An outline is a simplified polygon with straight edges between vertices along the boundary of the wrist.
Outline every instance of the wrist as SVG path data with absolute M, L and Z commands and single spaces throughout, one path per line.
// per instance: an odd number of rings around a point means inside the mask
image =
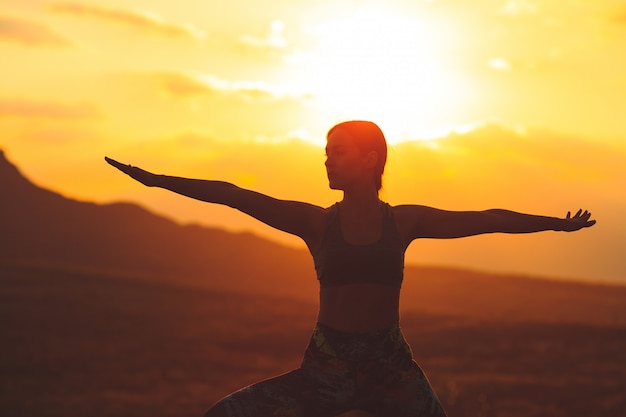
M 569 223 L 567 219 L 557 218 L 556 218 L 554 231 L 568 231 L 571 229 L 568 227 Z
M 164 177 L 166 176 L 159 174 L 152 174 L 151 172 L 150 177 L 148 183 L 146 184 L 150 187 L 162 187 L 164 183 Z

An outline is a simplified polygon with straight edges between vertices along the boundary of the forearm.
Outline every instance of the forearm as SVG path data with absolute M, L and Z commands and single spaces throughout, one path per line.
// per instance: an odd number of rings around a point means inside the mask
M 123 164 L 111 158 L 105 157 L 106 162 L 113 166 L 137 181 L 147 186 L 163 188 L 188 197 L 207 202 L 231 205 L 234 197 L 244 191 L 232 184 L 226 182 L 184 178 L 172 176 L 155 174 L 135 166 L 127 164 Z
M 107 158 L 107 162 L 121 170 L 146 186 L 162 188 L 193 199 L 211 203 L 223 204 L 241 211 L 261 221 L 270 226 L 306 239 L 314 234 L 315 230 L 310 219 L 320 218 L 320 212 L 325 212 L 322 208 L 308 204 L 294 201 L 280 200 L 255 191 L 244 189 L 230 183 L 222 181 L 194 179 L 154 174 L 136 167 L 122 164 Z
M 233 193 L 240 189 L 233 184 L 226 182 L 209 180 L 193 179 L 163 175 L 155 175 L 152 186 L 163 188 L 181 195 L 202 201 L 222 204 L 231 205 Z
M 558 231 L 562 231 L 566 229 L 567 223 L 565 219 L 553 217 L 527 214 L 501 209 L 492 209 L 483 212 L 490 216 L 493 226 L 493 232 L 508 233 L 531 233 L 551 230 Z

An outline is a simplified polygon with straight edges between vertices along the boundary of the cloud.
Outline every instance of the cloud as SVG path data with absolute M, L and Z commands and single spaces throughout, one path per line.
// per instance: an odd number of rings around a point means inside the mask
M 17 99 L 0 99 L 0 116 L 7 116 L 31 118 L 71 119 L 93 119 L 99 117 L 100 113 L 95 106 L 87 103 L 73 104 L 65 104 L 54 102 L 39 102 Z
M 495 70 L 500 71 L 507 71 L 511 70 L 512 67 L 510 62 L 506 59 L 504 58 L 498 57 L 496 58 L 492 58 L 488 63 L 489 67 Z
M 184 25 L 167 22 L 157 16 L 132 10 L 104 8 L 85 4 L 71 3 L 60 3 L 50 6 L 51 10 L 60 13 L 84 17 L 90 17 L 103 20 L 120 23 L 139 29 L 158 33 L 168 36 L 176 37 L 181 36 L 201 39 L 207 37 L 204 32 L 190 25 Z
M 188 97 L 202 95 L 220 95 L 230 97 L 234 97 L 246 101 L 265 101 L 294 100 L 298 101 L 310 99 L 312 95 L 305 93 L 283 91 L 267 83 L 256 81 L 228 81 L 217 77 L 213 75 L 199 75 L 195 76 L 182 73 L 170 72 L 165 72 L 151 75 L 166 92 L 175 96 L 182 97 Z
M 36 22 L 9 17 L 4 16 L 0 16 L 0 39 L 5 39 L 21 43 L 30 46 L 68 46 L 70 42 L 45 25 Z
M 507 0 L 506 4 L 500 9 L 500 13 L 512 16 L 517 16 L 525 14 L 535 14 L 538 10 L 538 6 L 532 2 L 528 0 Z
M 269 32 L 263 37 L 258 37 L 246 34 L 241 36 L 240 41 L 244 44 L 255 48 L 266 49 L 276 49 L 281 50 L 287 48 L 287 42 L 284 36 L 284 24 L 281 20 L 276 20 L 271 23 Z
M 233 48 L 242 56 L 253 61 L 255 63 L 265 62 L 275 64 L 276 62 L 295 63 L 300 56 L 300 52 L 291 45 L 290 45 L 285 36 L 285 24 L 280 20 L 274 20 L 269 24 L 269 28 L 263 33 L 258 34 L 245 33 L 239 36 Z
M 439 173 L 448 169 L 450 173 L 454 172 L 466 179 L 472 176 L 476 176 L 485 181 L 511 183 L 523 181 L 529 184 L 533 183 L 539 187 L 545 187 L 550 181 L 583 184 L 616 184 L 626 179 L 623 167 L 626 160 L 626 154 L 622 151 L 601 143 L 597 143 L 544 130 L 528 129 L 524 132 L 518 132 L 494 123 L 488 123 L 461 134 L 454 133 L 434 141 L 435 150 L 428 150 L 429 142 L 418 141 L 397 145 L 401 152 L 410 154 L 406 164 L 413 164 L 417 167 L 430 167 L 432 173 Z
M 166 73 L 159 73 L 151 75 L 166 92 L 177 97 L 186 97 L 200 95 L 210 95 L 218 93 L 219 91 L 208 84 L 200 81 L 190 76 L 179 73 L 168 72 Z

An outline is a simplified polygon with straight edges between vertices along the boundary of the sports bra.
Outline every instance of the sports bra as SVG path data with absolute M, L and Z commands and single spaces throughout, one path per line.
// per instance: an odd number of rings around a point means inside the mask
M 338 212 L 338 204 L 336 203 L 330 208 L 324 237 L 320 246 L 313 254 L 315 268 L 321 287 L 326 287 L 362 283 L 375 283 L 389 286 L 400 287 L 403 279 L 404 259 L 405 248 L 401 241 L 390 204 L 383 203 L 382 229 L 380 238 L 372 244 L 362 245 L 351 244 L 345 241 L 342 235 Z

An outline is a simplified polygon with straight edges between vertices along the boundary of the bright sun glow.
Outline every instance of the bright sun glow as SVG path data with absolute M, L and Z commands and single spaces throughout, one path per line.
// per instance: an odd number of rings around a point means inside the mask
M 371 119 L 382 125 L 391 143 L 404 140 L 432 138 L 443 131 L 455 128 L 450 122 L 456 118 L 455 109 L 463 100 L 466 92 L 461 80 L 446 68 L 445 55 L 442 48 L 445 32 L 434 23 L 405 17 L 389 9 L 367 8 L 359 10 L 344 18 L 313 26 L 309 29 L 319 42 L 317 50 L 310 55 L 307 63 L 313 72 L 311 87 L 321 106 L 337 119 Z

